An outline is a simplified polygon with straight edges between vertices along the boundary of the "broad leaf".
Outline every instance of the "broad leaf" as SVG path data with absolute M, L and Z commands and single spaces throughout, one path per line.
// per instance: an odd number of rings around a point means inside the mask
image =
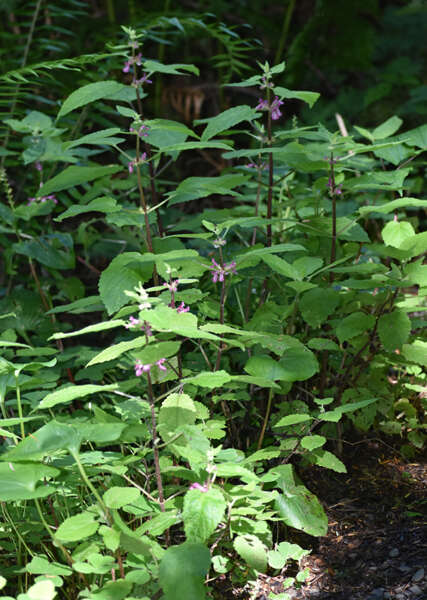
M 58 119 L 76 109 L 101 99 L 113 99 L 118 95 L 116 94 L 129 87 L 115 81 L 101 81 L 88 84 L 72 92 L 63 103 L 56 119 Z
M 87 183 L 96 179 L 119 172 L 124 168 L 120 166 L 94 166 L 90 167 L 80 166 L 70 166 L 54 177 L 46 182 L 39 190 L 36 197 L 44 196 Z
M 192 600 L 206 600 L 206 587 L 204 581 L 211 563 L 210 553 L 208 548 L 202 544 L 197 543 L 186 542 L 178 546 L 172 546 L 167 549 L 161 561 L 159 569 L 159 581 L 164 592 L 164 600 L 175 600 L 179 599 Z
M 0 501 L 5 502 L 12 502 L 45 497 L 55 492 L 56 488 L 50 485 L 46 485 L 46 478 L 55 477 L 59 474 L 59 470 L 55 468 L 42 464 L 21 464 L 14 462 L 4 462 L 0 464 Z
M 187 541 L 194 542 L 206 542 L 221 521 L 224 515 L 226 507 L 226 503 L 222 494 L 217 488 L 210 488 L 206 492 L 196 489 L 190 489 L 186 494 L 184 498 L 183 512 L 184 530 L 186 535 Z
M 79 541 L 91 536 L 97 531 L 99 524 L 95 519 L 95 515 L 88 512 L 84 512 L 77 515 L 72 516 L 68 518 L 60 525 L 55 534 L 58 539 L 65 542 Z
M 244 534 L 236 537 L 233 543 L 234 548 L 239 555 L 243 558 L 250 567 L 260 572 L 265 572 L 267 565 L 267 552 L 265 546 L 258 537 L 252 534 Z

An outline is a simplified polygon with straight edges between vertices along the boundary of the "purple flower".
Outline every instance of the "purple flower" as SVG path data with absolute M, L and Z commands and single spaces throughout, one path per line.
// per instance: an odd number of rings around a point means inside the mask
M 127 73 L 131 70 L 130 69 L 133 64 L 140 65 L 141 65 L 142 55 L 140 52 L 139 54 L 134 57 L 129 57 L 129 58 L 125 63 L 123 68 L 123 72 Z
M 281 100 L 276 96 L 271 105 L 271 118 L 274 120 L 278 120 L 282 115 L 281 110 L 280 112 L 280 107 L 284 102 Z
M 165 281 L 163 285 L 168 288 L 170 292 L 177 292 L 179 281 L 179 279 L 175 279 L 177 280 L 171 280 L 171 282 L 170 283 L 166 282 Z
M 152 82 L 152 80 L 148 79 L 148 73 L 144 73 L 142 77 L 140 79 L 136 79 L 133 81 L 133 85 L 136 86 L 143 85 L 144 83 L 151 84 Z
M 159 369 L 163 371 L 167 371 L 167 367 L 163 365 L 165 364 L 166 358 L 161 358 L 155 363 Z
M 147 157 L 147 153 L 145 152 L 140 156 L 139 160 L 135 159 L 134 159 L 128 163 L 128 170 L 130 174 L 132 174 L 135 167 L 142 164 L 146 161 Z
M 185 306 L 185 304 L 186 303 L 182 302 L 181 303 L 176 309 L 179 314 L 189 312 L 190 308 L 189 306 Z
M 215 283 L 219 281 L 223 282 L 226 275 L 232 274 L 236 274 L 236 263 L 237 262 L 233 261 L 229 263 L 224 263 L 224 266 L 222 267 L 212 258 L 212 266 L 207 267 L 212 271 L 212 281 Z
M 257 106 L 256 105 L 256 110 L 267 110 L 269 109 L 269 105 L 267 100 L 261 99 L 259 99 L 259 102 Z
M 34 165 L 36 169 L 40 172 L 43 170 L 43 167 L 41 162 L 39 161 L 35 161 Z
M 135 374 L 136 376 L 140 376 L 145 372 L 149 372 L 151 368 L 152 364 L 143 364 L 138 360 L 135 364 L 134 366 L 135 370 Z
M 130 316 L 129 319 L 128 323 L 125 324 L 125 328 L 129 329 L 135 327 L 140 324 L 140 321 L 132 316 Z
M 145 125 L 141 125 L 138 131 L 138 132 L 132 127 L 128 128 L 131 133 L 137 133 L 138 136 L 141 137 L 147 137 L 148 135 L 149 127 Z
M 199 490 L 204 493 L 208 491 L 208 488 L 206 484 L 202 485 L 200 483 L 194 482 L 196 483 L 191 484 L 189 488 L 191 490 L 195 489 Z
M 152 367 L 154 365 L 149 363 L 148 364 L 144 364 L 139 360 L 138 359 L 134 366 L 136 376 L 140 376 L 144 373 L 149 373 Z M 163 365 L 165 364 L 166 358 L 162 358 L 157 361 L 156 362 L 155 364 L 160 370 L 165 371 L 167 370 L 167 367 Z

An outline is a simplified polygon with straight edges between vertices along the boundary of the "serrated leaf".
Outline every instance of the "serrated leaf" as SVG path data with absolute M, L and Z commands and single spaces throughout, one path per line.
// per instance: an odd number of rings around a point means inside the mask
M 204 581 L 211 563 L 210 553 L 208 548 L 202 544 L 186 542 L 178 546 L 172 546 L 167 549 L 162 558 L 159 569 L 159 581 L 164 593 L 164 600 L 175 600 L 178 598 L 188 600 L 206 600 L 206 587 Z
M 75 399 L 102 392 L 104 392 L 118 389 L 118 384 L 102 385 L 85 384 L 87 385 L 72 385 L 48 394 L 41 401 L 36 409 L 44 409 L 51 408 L 56 405 L 70 402 Z
M 401 248 L 403 244 L 415 236 L 415 231 L 413 227 L 410 222 L 404 221 L 396 221 L 392 220 L 386 224 L 382 231 L 382 236 L 385 244 L 397 248 Z
M 336 334 L 341 344 L 342 343 L 366 332 L 370 330 L 373 326 L 375 322 L 375 317 L 372 315 L 357 311 L 341 320 L 336 329 Z
M 279 420 L 273 427 L 284 427 L 293 425 L 312 420 L 312 417 L 308 414 L 292 414 L 284 417 Z
M 193 425 L 196 420 L 196 408 L 191 397 L 186 394 L 174 393 L 168 396 L 163 402 L 159 412 L 159 416 L 158 420 L 159 426 L 159 432 L 163 439 L 167 441 L 178 433 L 183 426 L 188 425 Z
M 55 537 L 64 542 L 79 541 L 91 536 L 97 531 L 99 524 L 95 519 L 95 515 L 88 512 L 84 512 L 77 515 L 72 516 L 66 519 L 58 528 L 55 534 Z
M 37 197 L 45 196 L 89 182 L 118 172 L 119 171 L 123 170 L 123 167 L 115 165 L 110 166 L 96 166 L 98 167 L 72 166 L 68 167 L 48 181 L 41 187 L 37 193 Z
M 411 330 L 411 321 L 407 314 L 399 310 L 395 310 L 390 313 L 381 315 L 378 322 L 378 331 L 381 342 L 387 351 L 392 352 L 397 349 L 400 350 L 403 344 L 408 340 Z
M 199 120 L 198 123 L 208 123 L 201 137 L 201 141 L 206 141 L 218 134 L 244 121 L 251 121 L 255 118 L 259 117 L 259 113 L 255 109 L 245 105 L 240 105 L 226 110 L 214 117 L 207 119 Z
M 286 88 L 278 86 L 274 86 L 274 93 L 278 95 L 280 98 L 293 99 L 297 99 L 306 102 L 309 106 L 311 108 L 320 96 L 320 94 L 316 92 L 306 91 L 300 91 L 290 90 Z
M 276 509 L 286 524 L 314 536 L 321 536 L 326 534 L 328 525 L 328 520 L 322 506 L 318 500 L 301 482 L 298 477 L 294 474 L 292 465 L 282 465 L 272 469 L 269 473 L 277 477 L 277 484 L 281 488 L 283 493 L 278 496 L 275 501 Z
M 333 470 L 340 473 L 346 473 L 347 470 L 344 464 L 335 455 L 328 451 L 318 449 L 310 454 L 310 458 L 313 462 L 319 466 Z
M 133 487 L 113 486 L 108 489 L 103 495 L 103 499 L 107 507 L 115 509 L 118 509 L 130 504 L 132 504 L 138 499 L 141 494 L 137 488 Z
M 403 123 L 403 120 L 396 116 L 392 116 L 382 124 L 378 126 L 373 130 L 372 135 L 375 140 L 382 139 L 389 137 L 395 134 Z
M 305 292 L 299 302 L 299 306 L 303 319 L 312 327 L 316 328 L 326 321 L 328 317 L 334 313 L 340 301 L 339 293 L 333 289 L 323 288 L 315 288 Z
M 108 196 L 104 196 L 93 200 L 86 205 L 74 205 L 69 208 L 59 216 L 54 219 L 55 221 L 60 222 L 67 218 L 74 217 L 78 215 L 93 211 L 96 212 L 102 212 L 107 214 L 117 212 L 121 210 L 115 199 Z
M 116 359 L 124 353 L 146 345 L 147 341 L 145 336 L 142 335 L 129 341 L 120 342 L 117 344 L 111 346 L 102 351 L 94 357 L 87 363 L 86 367 Z
M 250 567 L 260 572 L 265 572 L 267 565 L 267 553 L 266 548 L 259 538 L 257 536 L 250 534 L 244 534 L 236 537 L 233 543 L 233 545 L 236 551 L 246 562 Z
M 406 359 L 412 362 L 425 366 L 427 366 L 427 343 L 421 340 L 416 340 L 411 344 L 404 344 L 402 348 L 402 353 Z
M 324 445 L 327 441 L 325 437 L 324 436 L 316 435 L 312 435 L 310 436 L 306 436 L 301 439 L 301 446 L 306 449 L 311 451 Z
M 129 87 L 115 81 L 98 81 L 100 82 L 91 83 L 81 87 L 70 94 L 63 103 L 57 116 L 57 120 L 76 109 L 98 100 L 111 98 L 115 96 L 124 89 Z
M 222 494 L 217 488 L 210 488 L 206 492 L 196 489 L 190 489 L 186 494 L 184 498 L 183 512 L 184 530 L 186 535 L 187 541 L 196 542 L 205 542 L 214 532 L 224 515 L 226 507 L 226 503 Z
M 218 388 L 231 381 L 233 377 L 223 370 L 219 371 L 211 372 L 201 372 L 193 377 L 186 378 L 182 383 L 190 383 L 197 386 L 212 389 Z
M 47 478 L 54 477 L 59 474 L 59 470 L 49 466 L 41 464 L 23 464 L 8 462 L 0 463 L 0 501 L 5 502 L 13 502 L 23 500 L 45 497 L 55 492 L 56 488 L 50 485 L 46 485 L 46 481 L 40 482 Z

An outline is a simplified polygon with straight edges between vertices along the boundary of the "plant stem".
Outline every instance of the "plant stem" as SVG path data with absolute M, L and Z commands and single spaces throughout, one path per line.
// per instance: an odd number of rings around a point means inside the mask
M 273 394 L 273 388 L 270 388 L 269 392 L 268 401 L 267 405 L 266 412 L 262 428 L 258 441 L 257 447 L 257 451 L 261 449 L 264 438 L 265 433 L 271 410 Z
M 20 421 L 20 426 L 22 440 L 23 439 L 25 438 L 25 429 L 23 419 L 23 415 L 21 399 L 20 388 L 18 381 L 18 377 L 15 373 L 16 396 L 17 400 L 18 413 Z

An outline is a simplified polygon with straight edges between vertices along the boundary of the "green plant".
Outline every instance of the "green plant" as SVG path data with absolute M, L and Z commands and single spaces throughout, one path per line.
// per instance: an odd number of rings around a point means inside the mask
M 259 64 L 259 73 L 233 86 L 255 89 L 259 104 L 235 106 L 190 126 L 170 120 L 146 117 L 143 103 L 156 76 L 199 74 L 193 64 L 166 64 L 141 57 L 142 34 L 125 27 L 126 41 L 112 50 L 129 82 L 87 81 L 64 100 L 55 118 L 38 111 L 4 122 L 22 139 L 20 154 L 6 160 L 2 180 L 5 202 L 0 208 L 0 240 L 6 259 L 2 283 L 0 385 L 2 452 L 0 456 L 3 574 L 16 598 L 109 598 L 206 598 L 206 581 L 228 572 L 236 579 L 245 568 L 249 580 L 267 569 L 279 569 L 308 552 L 287 539 L 286 526 L 317 536 L 325 534 L 328 522 L 320 501 L 305 487 L 295 468 L 301 460 L 343 473 L 346 467 L 337 455 L 351 424 L 365 431 L 375 428 L 405 437 L 406 453 L 424 444 L 422 405 L 426 343 L 422 338 L 419 313 L 425 308 L 426 266 L 421 263 L 427 234 L 416 232 L 419 211 L 427 202 L 416 197 L 415 167 L 421 168 L 424 126 L 397 136 L 401 120 L 393 116 L 372 131 L 357 127 L 357 139 L 317 126 L 281 125 L 288 100 L 315 104 L 318 93 L 290 90 L 274 83 L 286 65 Z M 202 172 L 173 182 L 173 166 L 184 153 L 218 151 L 230 164 L 221 174 L 210 178 Z M 22 165 L 32 165 L 22 186 L 9 184 L 9 173 L 19 174 Z M 81 111 L 88 111 L 91 127 L 75 136 Z M 205 200 L 214 195 L 220 207 Z

